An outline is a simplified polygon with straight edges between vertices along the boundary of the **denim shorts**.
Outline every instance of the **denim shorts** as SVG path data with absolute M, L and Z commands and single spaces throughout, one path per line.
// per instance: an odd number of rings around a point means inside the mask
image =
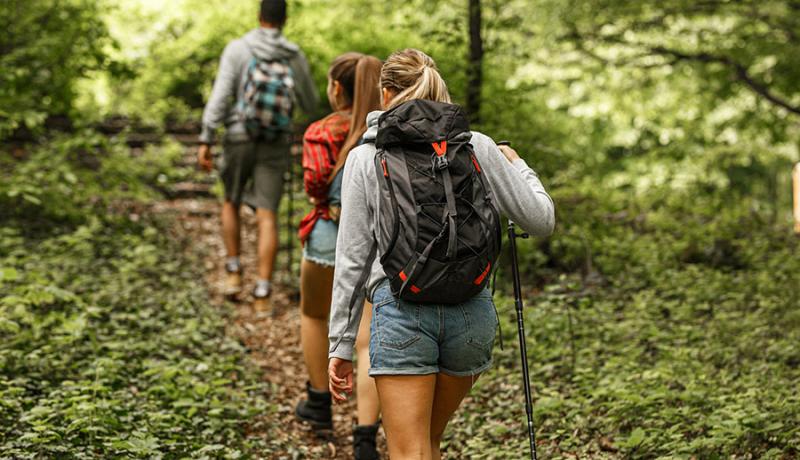
M 338 233 L 338 224 L 330 220 L 319 219 L 315 224 L 303 250 L 303 256 L 305 259 L 323 266 L 332 267 L 335 265 L 335 252 Z M 328 196 L 328 201 L 331 205 L 340 206 L 341 202 L 341 187 L 343 174 L 341 169 L 334 178 L 329 187 Z
M 369 351 L 370 357 L 369 376 L 386 375 L 426 375 L 440 372 L 459 377 L 476 375 L 490 368 L 492 363 L 492 349 L 498 320 L 490 292 L 485 290 L 466 302 L 456 305 L 419 304 L 398 299 L 393 296 L 388 280 L 383 280 L 373 292 L 373 311 Z
M 328 267 L 333 267 L 335 263 L 336 244 L 338 233 L 338 224 L 330 220 L 320 218 L 315 224 L 303 249 L 303 258 L 309 261 Z

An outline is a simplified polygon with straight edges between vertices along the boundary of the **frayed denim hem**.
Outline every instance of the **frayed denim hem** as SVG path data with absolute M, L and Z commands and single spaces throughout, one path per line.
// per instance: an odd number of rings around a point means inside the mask
M 309 256 L 305 250 L 304 251 L 303 258 L 309 261 L 319 265 L 332 268 L 335 266 L 335 262 L 330 260 L 318 257 Z

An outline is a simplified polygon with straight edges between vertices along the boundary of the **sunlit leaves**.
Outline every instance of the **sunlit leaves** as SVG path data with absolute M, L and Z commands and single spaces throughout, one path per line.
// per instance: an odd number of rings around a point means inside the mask
M 49 115 L 70 115 L 76 95 L 75 86 L 77 81 L 93 70 L 105 68 L 106 62 L 105 48 L 111 45 L 106 26 L 101 17 L 101 9 L 95 0 L 11 0 L 0 3 L 0 26 L 4 31 L 3 38 L 0 42 L 0 95 L 0 139 L 19 128 L 35 129 L 39 127 Z

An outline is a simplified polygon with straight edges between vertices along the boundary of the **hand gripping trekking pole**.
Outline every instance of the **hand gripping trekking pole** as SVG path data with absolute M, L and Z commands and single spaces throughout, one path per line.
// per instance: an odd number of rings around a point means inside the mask
M 530 236 L 526 233 L 517 233 L 515 229 L 515 224 L 509 218 L 508 225 L 508 232 L 512 261 L 512 273 L 514 285 L 514 292 L 516 312 L 517 319 L 524 385 L 528 431 L 530 446 L 531 460 L 537 460 L 534 423 L 533 418 L 533 409 L 532 394 L 530 382 L 525 334 L 523 311 L 523 301 L 522 297 L 516 243 L 516 238 L 519 237 L 524 239 Z M 502 141 L 497 144 L 510 146 L 510 142 L 506 141 Z

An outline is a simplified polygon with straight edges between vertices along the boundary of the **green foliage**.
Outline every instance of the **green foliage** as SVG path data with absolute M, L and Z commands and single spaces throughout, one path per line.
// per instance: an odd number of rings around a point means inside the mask
M 113 204 L 121 200 L 143 199 L 154 196 L 152 185 L 166 182 L 175 172 L 172 164 L 182 151 L 175 143 L 160 147 L 150 146 L 137 157 L 131 156 L 123 137 L 111 139 L 90 131 L 73 134 L 57 136 L 53 141 L 35 149 L 28 160 L 21 162 L 7 156 L 0 157 L 0 163 L 3 167 L 0 173 L 0 218 L 29 218 L 31 222 L 36 222 L 36 218 L 70 221 L 81 221 L 90 213 L 107 211 Z
M 97 1 L 92 0 L 8 0 L 0 3 L 0 27 L 4 32 L 0 47 L 0 140 L 19 127 L 34 129 L 39 127 L 49 115 L 70 115 L 76 98 L 76 82 L 90 72 L 107 67 L 106 51 L 112 44 Z
M 170 236 L 169 222 L 156 222 L 137 213 L 140 206 L 129 200 L 148 196 L 147 184 L 171 164 L 176 149 L 169 147 L 126 158 L 119 146 L 103 144 L 94 134 L 63 139 L 37 149 L 28 160 L 6 170 L 3 182 L 3 209 L 13 213 L 0 229 L 0 456 L 7 458 L 237 458 L 249 455 L 256 443 L 245 436 L 245 426 L 257 414 L 269 414 L 271 410 L 263 398 L 264 390 L 244 360 L 245 349 L 224 334 L 224 322 L 197 281 L 203 277 L 189 243 Z M 132 204 L 127 212 L 122 199 Z
M 113 76 L 105 85 L 107 110 L 158 123 L 168 118 L 182 119 L 196 114 L 191 111 L 203 107 L 204 97 L 210 90 L 219 58 L 227 41 L 257 25 L 257 2 L 228 2 L 217 0 L 205 2 L 199 8 L 197 2 L 186 0 L 165 3 L 142 0 L 116 4 L 106 13 L 113 37 L 123 45 L 113 56 L 129 73 Z
M 134 74 L 113 80 L 114 93 L 109 95 L 109 109 L 152 122 L 198 116 L 210 91 L 221 52 L 228 41 L 257 26 L 257 2 L 234 3 L 224 0 L 205 2 L 203 8 L 194 8 L 191 1 L 172 2 L 166 7 L 143 1 L 120 5 L 110 13 L 112 35 L 121 43 L 136 43 L 113 56 Z M 328 66 L 337 55 L 355 50 L 384 58 L 397 49 L 413 46 L 424 48 L 438 60 L 440 66 L 450 78 L 454 94 L 463 94 L 462 82 L 464 78 L 461 62 L 466 53 L 451 53 L 452 48 L 463 47 L 466 42 L 466 18 L 459 16 L 459 3 L 451 1 L 433 2 L 417 0 L 400 4 L 359 0 L 343 3 L 334 3 L 327 0 L 292 2 L 285 34 L 289 39 L 300 44 L 309 59 L 320 94 L 324 95 Z M 328 111 L 323 101 L 319 115 Z M 125 17 L 125 21 L 117 20 L 118 15 Z M 377 38 L 374 30 L 382 30 Z
M 692 231 L 655 231 L 651 225 L 645 232 L 623 226 L 613 237 L 597 237 L 607 256 L 597 263 L 605 273 L 613 272 L 603 284 L 588 284 L 578 275 L 563 275 L 545 285 L 542 294 L 527 296 L 526 322 L 533 384 L 536 391 L 535 414 L 541 456 L 548 458 L 603 457 L 660 458 L 726 458 L 744 456 L 759 458 L 793 458 L 800 454 L 800 403 L 795 384 L 800 378 L 800 317 L 796 307 L 800 292 L 800 264 L 796 256 L 800 244 L 783 231 L 770 228 L 754 234 L 746 227 L 729 241 L 722 255 L 713 254 L 722 243 L 699 240 L 695 246 L 711 253 L 692 261 L 681 261 L 689 238 L 700 236 Z M 511 298 L 497 300 L 506 350 L 495 350 L 495 368 L 480 379 L 471 399 L 452 422 L 447 451 L 471 458 L 519 458 L 526 448 L 522 386 L 516 342 L 516 321 Z M 719 240 L 725 230 L 713 232 Z

